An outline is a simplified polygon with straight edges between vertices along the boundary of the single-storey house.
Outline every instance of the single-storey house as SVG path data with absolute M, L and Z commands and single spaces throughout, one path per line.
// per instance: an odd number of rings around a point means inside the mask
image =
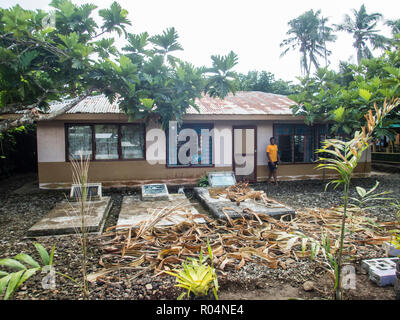
M 164 183 L 176 185 L 189 184 L 196 184 L 198 179 L 211 171 L 234 171 L 238 179 L 244 179 L 250 181 L 265 181 L 268 176 L 268 165 L 266 151 L 270 138 L 274 136 L 278 145 L 281 162 L 278 169 L 278 178 L 282 180 L 295 179 L 315 179 L 332 176 L 332 172 L 325 172 L 315 169 L 315 149 L 319 147 L 327 129 L 325 125 L 320 124 L 305 126 L 303 117 L 293 116 L 290 107 L 294 102 L 285 96 L 261 92 L 238 92 L 234 95 L 230 94 L 223 100 L 204 96 L 196 101 L 200 112 L 191 107 L 183 117 L 183 124 L 179 129 L 173 121 L 165 132 L 156 121 L 128 121 L 128 115 L 120 111 L 116 103 L 111 104 L 104 95 L 91 96 L 82 101 L 67 112 L 50 121 L 39 121 L 37 126 L 38 170 L 39 184 L 41 188 L 65 188 L 71 184 L 72 178 L 70 160 L 81 154 L 90 157 L 89 181 L 100 182 L 105 186 L 132 186 L 147 183 Z M 370 152 L 367 152 L 356 170 L 357 175 L 362 176 L 369 175 L 371 166 Z M 194 137 L 196 142 L 195 158 L 185 143 L 188 137 Z M 51 104 L 51 112 L 63 107 L 66 102 Z M 188 153 L 193 160 L 184 161 L 178 156 Z M 245 166 L 251 170 L 242 170 Z M 188 133 L 182 137 L 183 132 Z

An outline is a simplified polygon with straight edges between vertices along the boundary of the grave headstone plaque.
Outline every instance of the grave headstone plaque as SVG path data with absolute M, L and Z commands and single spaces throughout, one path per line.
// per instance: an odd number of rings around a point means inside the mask
M 88 183 L 87 185 L 86 183 L 86 188 L 87 200 L 92 201 L 98 201 L 102 199 L 102 184 L 100 183 Z M 82 186 L 79 184 L 73 184 L 71 187 L 70 195 L 69 200 L 72 201 L 80 201 L 82 192 Z
M 231 172 L 227 171 L 228 172 L 216 172 L 208 173 L 208 176 L 209 186 L 214 188 L 217 187 L 228 187 L 236 184 L 236 179 L 234 173 L 235 172 Z
M 169 200 L 169 195 L 168 190 L 166 184 L 149 184 L 147 185 L 143 185 L 142 188 L 142 201 L 165 200 Z

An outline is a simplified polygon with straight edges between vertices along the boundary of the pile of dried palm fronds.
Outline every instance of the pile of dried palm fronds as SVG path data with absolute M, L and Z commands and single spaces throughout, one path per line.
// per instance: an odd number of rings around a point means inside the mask
M 209 191 L 210 197 L 217 199 L 222 196 L 226 196 L 225 197 L 238 205 L 247 199 L 260 200 L 264 203 L 263 204 L 269 207 L 279 207 L 283 205 L 272 199 L 268 198 L 264 191 L 256 191 L 249 187 L 248 182 L 240 182 L 236 184 L 225 188 L 210 188 Z
M 104 234 L 96 238 L 96 244 L 100 245 L 104 253 L 100 260 L 103 270 L 89 276 L 89 280 L 94 280 L 116 269 L 123 268 L 137 269 L 138 274 L 152 270 L 156 274 L 176 267 L 188 258 L 198 256 L 201 250 L 206 248 L 207 239 L 209 239 L 214 257 L 214 266 L 221 271 L 230 268 L 240 269 L 248 262 L 264 264 L 271 268 L 286 267 L 282 258 L 292 257 L 296 259 L 303 257 L 311 256 L 318 261 L 323 261 L 325 253 L 321 246 L 321 236 L 330 241 L 334 253 L 340 227 L 341 213 L 339 209 L 306 209 L 298 212 L 296 218 L 289 221 L 277 220 L 267 215 L 258 213 L 258 220 L 235 219 L 229 222 L 221 220 L 214 220 L 204 215 L 181 214 L 186 209 L 178 206 L 174 208 L 162 208 L 155 210 L 148 220 L 135 227 L 118 231 L 115 226 Z M 396 222 L 380 223 L 364 216 L 359 212 L 354 212 L 348 216 L 348 229 L 344 250 L 345 254 L 354 255 L 360 247 L 380 244 L 390 239 L 389 230 L 400 227 Z M 167 215 L 174 215 L 178 210 L 180 215 L 185 215 L 186 221 L 174 226 L 164 227 L 156 227 L 157 222 Z M 208 222 L 202 224 L 196 223 L 194 219 L 203 217 Z

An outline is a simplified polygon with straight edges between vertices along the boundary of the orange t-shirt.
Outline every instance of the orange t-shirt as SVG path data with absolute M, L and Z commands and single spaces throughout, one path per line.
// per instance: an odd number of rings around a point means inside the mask
M 278 148 L 276 144 L 272 145 L 271 144 L 269 145 L 268 146 L 266 151 L 269 155 L 269 157 L 272 162 L 276 162 L 277 160 L 277 158 Z

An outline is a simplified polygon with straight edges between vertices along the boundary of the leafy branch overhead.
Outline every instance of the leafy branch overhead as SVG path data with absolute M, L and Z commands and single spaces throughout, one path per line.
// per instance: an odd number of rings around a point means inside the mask
M 383 104 L 386 99 L 392 99 L 400 96 L 400 50 L 387 51 L 387 52 L 379 58 L 363 59 L 359 65 L 341 63 L 339 72 L 332 71 L 325 68 L 319 69 L 313 77 L 300 78 L 300 84 L 293 89 L 297 92 L 289 96 L 297 104 L 291 107 L 294 114 L 304 116 L 307 124 L 312 124 L 318 122 L 324 122 L 331 125 L 331 133 L 343 133 L 350 136 L 362 125 L 366 123 L 362 115 L 376 104 Z M 395 133 L 390 127 L 399 123 L 399 110 L 394 110 L 374 129 L 373 136 L 379 138 L 387 136 L 393 141 Z
M 0 114 L 13 116 L 3 116 L 0 125 L 0 132 L 39 120 L 51 119 L 61 114 L 44 115 L 51 101 L 70 99 L 75 102 L 83 100 L 87 95 L 103 93 L 111 100 L 118 99 L 122 110 L 129 114 L 131 118 L 145 118 L 156 116 L 164 125 L 171 119 L 180 121 L 185 111 L 202 92 L 223 98 L 230 92 L 235 92 L 234 79 L 236 75 L 231 70 L 237 63 L 237 56 L 232 52 L 225 56 L 212 56 L 212 67 L 208 69 L 204 67 L 198 68 L 174 56 L 175 52 L 184 50 L 178 41 L 178 33 L 173 27 L 165 30 L 162 34 L 151 36 L 146 32 L 139 34 L 131 34 L 127 28 L 132 25 L 127 11 L 114 1 L 108 9 L 97 10 L 102 22 L 97 24 L 94 14 L 97 6 L 90 4 L 77 5 L 68 0 L 54 0 L 49 4 L 54 10 L 55 26 L 43 26 L 43 20 L 54 14 L 40 10 L 26 10 L 17 5 L 9 9 L 0 9 Z M 117 49 L 114 37 L 115 33 L 126 43 L 121 52 Z M 140 99 L 152 99 L 155 108 L 144 107 Z M 72 103 L 61 111 L 66 112 L 73 107 Z
M 211 56 L 212 62 L 212 67 L 205 70 L 210 76 L 206 83 L 204 90 L 205 93 L 209 93 L 210 97 L 224 97 L 230 92 L 236 93 L 235 83 L 236 73 L 230 70 L 238 63 L 238 58 L 236 54 L 232 51 L 225 56 L 215 55 Z

